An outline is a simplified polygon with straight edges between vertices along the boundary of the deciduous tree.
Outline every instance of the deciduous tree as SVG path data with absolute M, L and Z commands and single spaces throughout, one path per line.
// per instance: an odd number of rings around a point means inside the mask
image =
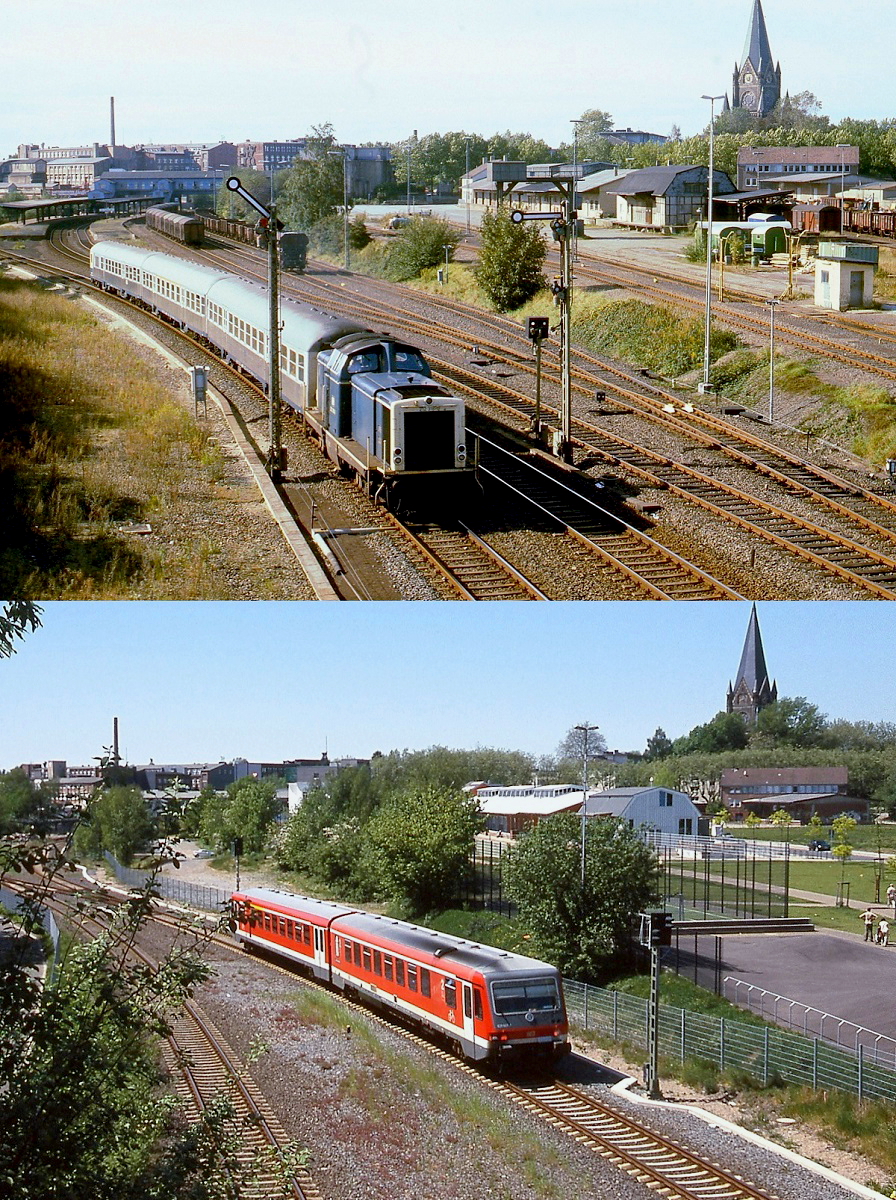
M 365 851 L 370 877 L 377 880 L 384 895 L 407 906 L 412 913 L 424 913 L 449 902 L 454 896 L 458 878 L 467 867 L 472 850 L 475 834 L 481 824 L 475 800 L 452 790 L 426 787 L 410 790 L 387 801 L 370 820 L 365 830 Z
M 484 213 L 481 228 L 481 245 L 478 265 L 475 272 L 477 281 L 494 309 L 501 313 L 520 307 L 547 285 L 543 272 L 547 250 L 543 234 L 538 222 L 522 222 L 515 224 L 506 210 Z
M 508 891 L 519 906 L 521 919 L 532 936 L 534 952 L 556 964 L 563 972 L 580 979 L 593 979 L 630 960 L 635 914 L 651 906 L 657 898 L 659 871 L 656 857 L 633 830 L 610 819 L 587 819 L 586 827 L 585 873 L 582 885 L 580 819 L 574 814 L 559 814 L 539 822 L 506 856 L 505 878 Z

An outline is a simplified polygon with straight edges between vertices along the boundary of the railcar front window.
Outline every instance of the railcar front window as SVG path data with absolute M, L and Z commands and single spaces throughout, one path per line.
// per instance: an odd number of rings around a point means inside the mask
M 556 981 L 550 977 L 541 979 L 525 979 L 492 983 L 492 993 L 497 1023 L 507 1025 L 518 1024 L 521 1019 L 526 1020 L 532 1013 L 532 1017 L 553 1014 L 561 1009 L 558 987 Z

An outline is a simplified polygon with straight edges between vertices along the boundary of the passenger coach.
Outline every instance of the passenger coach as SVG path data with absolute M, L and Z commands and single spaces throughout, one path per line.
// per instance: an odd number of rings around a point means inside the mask
M 305 303 L 286 297 L 281 299 L 280 367 L 282 400 L 300 413 L 328 456 L 388 503 L 392 489 L 412 475 L 416 487 L 433 480 L 440 485 L 470 476 L 467 460 L 464 401 L 433 381 L 423 355 L 388 335 L 374 333 L 353 321 L 329 315 Z M 235 275 L 172 256 L 109 240 L 95 244 L 91 251 L 91 277 L 103 287 L 135 299 L 212 344 L 226 360 L 239 366 L 266 387 L 268 380 L 269 300 L 265 288 Z
M 271 889 L 251 889 L 232 895 L 232 928 L 245 949 L 264 948 L 303 966 L 306 970 L 340 990 L 362 996 L 375 1005 L 407 1017 L 447 1042 L 469 1060 L 500 1062 L 509 1060 L 556 1059 L 569 1052 L 568 1027 L 559 972 L 547 963 L 385 917 Z

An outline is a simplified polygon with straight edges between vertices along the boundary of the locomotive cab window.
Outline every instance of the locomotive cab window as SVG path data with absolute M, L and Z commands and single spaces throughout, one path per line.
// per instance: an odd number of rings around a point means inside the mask
M 395 351 L 394 358 L 394 365 L 393 369 L 398 372 L 418 372 L 425 373 L 425 363 L 421 356 L 417 353 L 408 349 L 398 347 Z
M 474 1008 L 474 1018 L 478 1020 L 482 1020 L 484 1013 L 482 991 L 478 988 L 474 988 L 474 996 L 473 1000 Z
M 347 368 L 348 373 L 351 374 L 366 372 L 376 372 L 380 370 L 380 361 L 378 352 L 374 351 L 361 352 L 351 357 L 348 363 Z

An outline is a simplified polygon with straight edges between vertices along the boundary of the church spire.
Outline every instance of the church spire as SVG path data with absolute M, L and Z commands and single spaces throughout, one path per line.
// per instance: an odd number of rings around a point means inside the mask
M 777 701 L 777 684 L 769 680 L 755 602 L 752 607 L 738 672 L 733 687 L 729 685 L 727 700 L 727 712 L 740 712 L 747 724 L 755 724 L 760 709 Z
M 773 69 L 773 62 L 761 0 L 754 0 L 750 24 L 741 61 L 741 66 L 749 59 L 752 63 L 757 73 L 761 76 L 766 68 Z
M 732 107 L 748 109 L 754 116 L 765 117 L 777 104 L 781 95 L 781 79 L 780 64 L 775 65 L 772 57 L 761 0 L 753 0 L 751 18 L 743 53 L 740 64 L 735 66 L 733 81 L 733 92 Z

